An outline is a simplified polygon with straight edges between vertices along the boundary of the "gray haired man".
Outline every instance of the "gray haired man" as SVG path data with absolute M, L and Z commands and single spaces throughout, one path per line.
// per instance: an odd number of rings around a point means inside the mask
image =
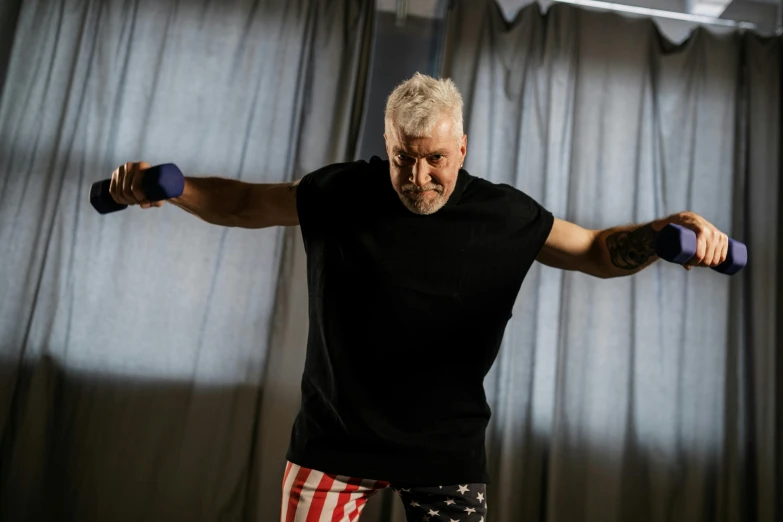
M 685 212 L 645 224 L 590 230 L 557 218 L 521 190 L 473 176 L 463 169 L 468 139 L 463 132 L 462 99 L 453 81 L 416 74 L 395 88 L 388 99 L 385 115 L 386 160 L 379 158 L 328 165 L 292 183 L 253 184 L 213 177 L 187 177 L 183 195 L 169 201 L 212 224 L 250 228 L 300 225 L 307 254 L 310 329 L 301 388 L 301 408 L 292 430 L 284 479 L 281 521 L 356 521 L 367 499 L 380 489 L 392 486 L 402 499 L 409 521 L 483 522 L 487 514 L 485 432 L 490 415 L 482 382 L 495 360 L 522 281 L 534 261 L 603 278 L 631 275 L 655 262 L 655 233 L 671 222 L 697 232 L 698 252 L 685 266 L 717 266 L 726 259 L 729 238 L 697 214 Z M 146 200 L 140 188 L 147 163 L 128 163 L 114 171 L 110 190 L 116 202 L 148 208 L 163 204 Z

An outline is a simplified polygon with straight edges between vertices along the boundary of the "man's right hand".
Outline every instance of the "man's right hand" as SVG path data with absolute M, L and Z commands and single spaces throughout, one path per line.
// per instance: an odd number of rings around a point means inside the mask
M 145 162 L 129 162 L 120 166 L 112 173 L 109 192 L 114 200 L 118 203 L 128 205 L 138 205 L 145 209 L 153 207 L 161 207 L 165 201 L 148 201 L 142 189 L 142 182 L 144 175 L 144 170 L 149 169 L 151 165 Z
M 172 204 L 210 223 L 222 226 L 249 228 L 262 228 L 274 226 L 298 226 L 298 216 L 296 204 L 296 189 L 299 181 L 280 183 L 249 183 L 236 180 L 214 177 L 186 177 L 182 195 L 168 200 Z M 113 199 L 119 204 L 138 205 L 142 208 L 161 207 L 165 201 L 149 201 L 144 193 L 142 183 L 146 170 L 151 168 L 151 164 L 144 162 L 129 162 L 120 166 L 112 173 L 109 192 Z

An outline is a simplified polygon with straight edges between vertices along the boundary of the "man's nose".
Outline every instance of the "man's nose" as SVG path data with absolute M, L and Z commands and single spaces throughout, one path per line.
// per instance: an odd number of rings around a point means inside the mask
M 416 162 L 412 169 L 411 178 L 411 182 L 418 186 L 424 186 L 430 183 L 431 179 L 429 165 L 425 158 Z

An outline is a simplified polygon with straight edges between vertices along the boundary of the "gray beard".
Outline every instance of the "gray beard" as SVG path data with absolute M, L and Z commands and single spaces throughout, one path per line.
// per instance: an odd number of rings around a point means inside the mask
M 405 207 L 412 212 L 419 215 L 430 215 L 438 211 L 444 206 L 448 199 L 440 192 L 437 197 L 429 201 L 409 196 L 409 193 L 399 193 L 398 196 Z

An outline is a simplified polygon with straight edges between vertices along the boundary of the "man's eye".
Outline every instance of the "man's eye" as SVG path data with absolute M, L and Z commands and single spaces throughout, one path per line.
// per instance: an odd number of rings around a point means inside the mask
M 445 159 L 445 156 L 440 154 L 434 154 L 429 157 L 429 162 L 434 165 L 438 165 L 442 164 Z
M 403 163 L 407 163 L 410 162 L 411 158 L 410 157 L 403 154 L 398 154 L 397 157 L 398 160 Z

